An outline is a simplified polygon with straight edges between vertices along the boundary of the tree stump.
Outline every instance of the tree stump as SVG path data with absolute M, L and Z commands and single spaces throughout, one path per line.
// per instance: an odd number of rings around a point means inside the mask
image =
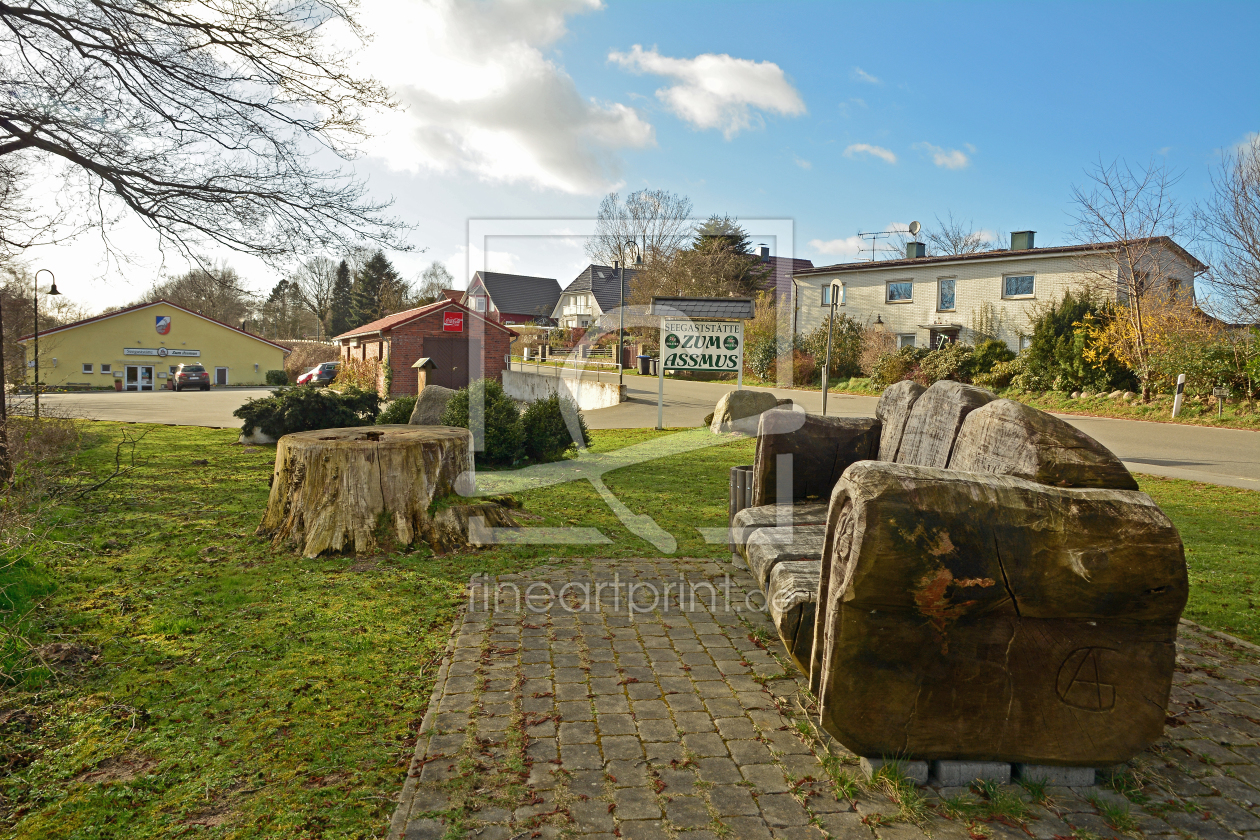
M 434 500 L 457 492 L 457 483 L 473 475 L 472 436 L 467 429 L 443 426 L 381 425 L 300 432 L 283 436 L 277 444 L 276 464 L 267 508 L 256 534 L 271 537 L 274 546 L 289 546 L 312 558 L 325 551 L 341 551 L 351 544 L 356 554 L 380 550 L 382 540 L 390 533 L 401 545 L 436 537 L 430 507 Z

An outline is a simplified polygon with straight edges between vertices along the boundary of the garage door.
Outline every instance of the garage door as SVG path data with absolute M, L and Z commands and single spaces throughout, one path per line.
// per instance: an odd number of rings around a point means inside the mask
M 480 341 L 461 337 L 426 337 L 424 341 L 424 351 L 436 364 L 436 369 L 430 372 L 427 381 L 431 383 L 454 389 L 467 387 L 470 377 L 470 347 L 474 354 L 472 362 L 474 371 L 480 371 Z

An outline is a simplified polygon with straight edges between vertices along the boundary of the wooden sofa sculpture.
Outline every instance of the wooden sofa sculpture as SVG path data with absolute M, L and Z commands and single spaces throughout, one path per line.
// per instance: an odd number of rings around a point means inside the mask
M 823 727 L 859 756 L 992 761 L 1095 767 L 1126 761 L 1161 736 L 1173 670 L 1177 625 L 1189 592 L 1183 547 L 1177 530 L 1110 451 L 1074 427 L 1048 414 L 965 384 L 943 381 L 928 388 L 902 381 L 883 392 L 875 420 L 816 417 L 788 411 L 767 411 L 761 418 L 753 474 L 752 506 L 733 515 L 734 545 L 765 592 L 771 613 L 791 656 L 810 676 Z

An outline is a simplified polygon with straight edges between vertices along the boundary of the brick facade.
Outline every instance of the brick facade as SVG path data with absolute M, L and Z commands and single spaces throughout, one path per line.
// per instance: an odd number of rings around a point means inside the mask
M 480 341 L 483 349 L 483 372 L 472 370 L 471 379 L 490 378 L 501 382 L 514 332 L 478 316 L 467 308 L 453 302 L 427 309 L 418 316 L 381 329 L 380 336 L 358 336 L 358 346 L 351 346 L 351 338 L 340 337 L 342 359 L 386 360 L 391 373 L 389 397 L 418 394 L 417 372 L 411 366 L 419 359 L 432 354 L 425 352 L 425 339 L 439 337 L 462 337 Z M 444 312 L 464 312 L 462 332 L 447 331 L 443 329 Z M 378 387 L 384 393 L 385 377 L 383 368 Z

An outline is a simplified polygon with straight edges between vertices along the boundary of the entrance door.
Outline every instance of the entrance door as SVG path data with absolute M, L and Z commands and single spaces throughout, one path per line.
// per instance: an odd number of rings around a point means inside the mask
M 215 385 L 224 385 L 224 386 L 228 384 L 228 367 L 215 367 Z
M 154 369 L 152 365 L 125 365 L 125 372 L 124 389 L 128 391 L 152 391 L 154 379 L 153 373 Z
M 474 370 L 478 371 L 482 368 L 480 356 L 480 342 L 462 337 L 425 337 L 424 342 L 424 351 L 435 363 L 436 369 L 430 372 L 427 382 L 454 389 L 466 387 L 470 379 L 470 348 L 473 354 L 472 365 Z

